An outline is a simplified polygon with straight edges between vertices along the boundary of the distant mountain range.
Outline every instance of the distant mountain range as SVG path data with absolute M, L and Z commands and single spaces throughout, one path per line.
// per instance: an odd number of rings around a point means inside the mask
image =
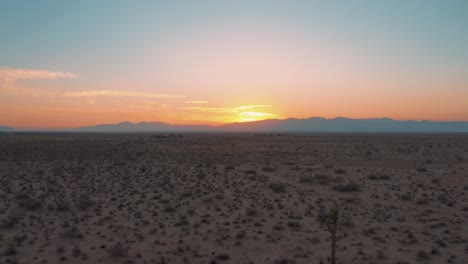
M 10 127 L 0 125 L 0 132 L 9 132 L 14 131 L 14 129 Z
M 146 122 L 134 123 L 125 121 L 127 122 L 123 122 L 115 124 L 103 124 L 92 126 L 71 129 L 71 131 L 76 132 L 185 132 L 183 131 L 192 132 L 197 132 L 210 131 L 216 128 L 212 126 L 182 125 L 172 125 L 167 123 L 159 122 Z
M 237 132 L 288 132 L 311 133 L 315 132 L 350 133 L 418 133 L 418 132 L 433 133 L 468 132 L 468 121 L 455 121 L 451 122 L 435 121 L 399 121 L 387 118 L 353 119 L 340 117 L 329 119 L 318 117 L 311 117 L 313 118 L 301 119 L 290 118 L 281 120 L 279 119 L 273 119 L 258 121 L 238 123 L 231 123 L 218 126 L 200 125 L 176 125 L 160 122 L 143 122 L 137 123 L 127 122 L 123 122 L 115 124 L 103 124 L 92 126 L 63 130 L 52 130 L 58 132 L 111 132 L 115 133 L 134 132 Z M 23 131 L 4 126 L 0 126 L 0 131 Z
M 384 133 L 401 133 L 424 132 L 431 133 L 454 132 L 468 132 L 468 122 L 463 121 L 453 122 L 423 121 L 399 121 L 387 118 L 357 119 L 353 119 L 341 117 L 330 119 L 315 117 L 304 119 L 296 119 L 292 118 L 280 120 L 281 119 L 273 119 L 258 121 L 238 123 L 231 123 L 219 126 L 187 125 L 173 125 L 161 122 L 142 122 L 138 123 L 124 122 L 116 124 L 107 124 L 78 128 L 70 130 L 76 132 L 305 132 L 325 132 L 348 133 L 371 132 Z

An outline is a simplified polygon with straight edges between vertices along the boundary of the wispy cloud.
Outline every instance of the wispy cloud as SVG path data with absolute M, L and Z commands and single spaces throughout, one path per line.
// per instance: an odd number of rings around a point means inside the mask
M 157 109 L 161 110 L 165 110 L 169 109 L 169 105 L 167 104 L 163 104 L 156 102 L 144 102 L 138 105 L 148 110 L 157 110 Z
M 196 112 L 203 113 L 230 113 L 237 112 L 232 108 L 226 108 L 208 107 L 181 107 L 177 109 L 184 110 L 186 110 Z
M 55 79 L 74 78 L 78 78 L 78 76 L 72 73 L 66 72 L 59 72 L 44 70 L 36 70 L 4 67 L 0 67 L 0 93 L 4 94 L 17 95 L 39 96 L 44 95 L 51 96 L 55 96 L 61 92 L 48 90 L 38 89 L 23 86 L 19 87 L 15 84 L 16 81 L 21 80 L 34 80 Z
M 78 76 L 72 73 L 66 72 L 60 72 L 44 70 L 34 70 L 28 69 L 14 68 L 0 67 L 0 80 L 10 82 L 14 82 L 18 80 L 30 80 L 51 79 L 74 78 L 78 78 Z
M 209 102 L 207 101 L 199 101 L 196 100 L 192 101 L 185 101 L 185 103 L 190 104 L 206 104 Z
M 209 112 L 230 113 L 238 113 L 251 109 L 264 107 L 268 107 L 271 105 L 248 105 L 244 106 L 240 106 L 229 108 L 208 107 L 183 107 L 177 108 L 183 110 L 188 110 L 196 112 Z
M 249 105 L 245 106 L 239 106 L 235 108 L 234 109 L 234 110 L 239 111 L 240 111 L 256 108 L 270 107 L 270 105 Z
M 165 94 L 154 93 L 140 92 L 127 91 L 119 90 L 88 90 L 90 91 L 86 91 L 68 92 L 64 93 L 65 96 L 78 97 L 95 97 L 99 96 L 120 97 L 136 97 L 157 98 L 183 98 L 187 97 L 183 95 Z

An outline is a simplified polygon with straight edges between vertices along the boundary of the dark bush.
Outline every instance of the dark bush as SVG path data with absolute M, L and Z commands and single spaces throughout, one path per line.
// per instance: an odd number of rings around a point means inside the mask
M 314 177 L 310 176 L 304 176 L 306 175 L 302 176 L 301 176 L 299 180 L 302 183 L 312 183 L 314 181 Z
M 225 170 L 234 170 L 235 168 L 235 167 L 231 165 L 227 165 L 225 168 Z
M 273 182 L 275 183 L 271 183 L 268 185 L 270 189 L 277 193 L 286 193 L 287 189 L 287 185 L 283 183 L 279 182 Z
M 391 177 L 388 175 L 380 175 L 379 178 L 381 180 L 391 180 Z
M 27 199 L 23 199 L 19 201 L 18 200 L 18 205 L 23 208 L 30 210 L 38 210 L 42 208 L 42 202 L 39 200 L 32 198 L 25 198 Z
M 113 257 L 124 257 L 128 255 L 128 248 L 127 248 L 121 243 L 119 242 L 113 245 L 113 246 L 109 248 L 109 254 Z
M 330 182 L 331 181 L 329 176 L 324 174 L 317 174 L 316 176 L 315 174 L 315 179 L 317 180 L 319 184 L 326 185 L 328 185 Z
M 250 217 L 254 217 L 259 215 L 258 211 L 255 208 L 249 207 L 247 208 L 246 209 L 246 215 Z
M 220 254 L 216 256 L 216 259 L 220 261 L 222 261 L 229 260 L 230 258 L 229 254 L 227 254 L 223 253 L 225 254 Z
M 353 182 L 350 182 L 346 184 L 338 184 L 334 186 L 334 189 L 339 192 L 356 192 L 360 191 L 360 186 L 357 184 Z
M 15 247 L 11 245 L 12 246 L 7 247 L 4 251 L 3 255 L 6 256 L 12 256 L 17 254 L 18 252 L 16 248 L 17 247 Z
M 339 168 L 334 171 L 336 174 L 346 174 L 346 170 Z
M 264 166 L 266 167 L 262 167 L 262 171 L 265 172 L 271 172 L 276 171 L 276 169 L 272 167 Z
M 83 195 L 79 197 L 77 203 L 76 201 L 76 206 L 81 210 L 85 210 L 93 206 L 94 204 L 93 200 L 88 196 L 90 195 Z
M 429 255 L 426 251 L 422 250 L 420 250 L 419 252 L 418 250 L 417 257 L 420 261 L 421 260 L 425 261 L 429 259 Z
M 78 227 L 72 227 L 63 232 L 62 236 L 65 238 L 74 239 L 79 239 L 83 238 L 83 234 L 81 232 Z
M 10 215 L 4 219 L 0 222 L 0 228 L 5 229 L 9 229 L 13 228 L 21 221 L 21 217 L 20 217 L 17 215 Z
M 70 210 L 70 206 L 68 202 L 64 201 L 59 201 L 58 203 L 57 201 L 55 208 L 56 210 L 61 212 L 65 212 Z
M 392 178 L 388 175 L 379 175 L 371 174 L 366 177 L 370 180 L 389 180 Z
M 399 199 L 406 201 L 411 201 L 412 199 L 412 195 L 409 193 L 403 193 L 405 194 L 401 194 L 399 195 Z
M 274 262 L 276 263 L 274 264 L 296 264 L 296 261 L 292 259 L 288 258 L 287 258 L 282 257 L 280 258 Z

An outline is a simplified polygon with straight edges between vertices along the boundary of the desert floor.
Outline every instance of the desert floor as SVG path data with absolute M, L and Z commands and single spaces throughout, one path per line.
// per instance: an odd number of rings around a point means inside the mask
M 200 263 L 327 263 L 330 249 L 330 235 L 317 220 L 321 208 L 327 208 L 335 201 L 341 209 L 337 255 L 337 263 L 468 263 L 468 135 L 350 135 L 204 134 L 164 135 L 45 134 L 0 134 L 0 263 L 164 263 Z

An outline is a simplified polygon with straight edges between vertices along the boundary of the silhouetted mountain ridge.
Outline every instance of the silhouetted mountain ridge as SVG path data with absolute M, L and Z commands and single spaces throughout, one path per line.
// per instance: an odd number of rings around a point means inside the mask
M 181 132 L 188 131 L 186 132 L 207 131 L 214 128 L 210 126 L 186 125 L 172 125 L 167 123 L 161 122 L 144 122 L 134 123 L 126 121 L 115 124 L 103 124 L 92 126 L 71 129 L 71 131 L 82 132 L 177 132 Z
M 0 132 L 10 132 L 16 130 L 12 128 L 11 127 L 5 126 L 0 125 Z
M 371 132 L 384 133 L 427 132 L 432 133 L 455 132 L 468 132 L 468 121 L 430 121 L 426 120 L 418 121 L 409 120 L 403 121 L 394 120 L 389 118 L 354 119 L 343 117 L 328 119 L 321 117 L 311 117 L 306 119 L 289 118 L 287 119 L 271 119 L 251 122 L 231 123 L 218 126 L 198 125 L 174 125 L 162 122 L 145 122 L 133 123 L 127 121 L 115 124 L 104 124 L 93 126 L 78 128 L 69 130 L 79 132 L 301 132 L 305 133 L 310 132 L 325 132 L 348 133 Z

